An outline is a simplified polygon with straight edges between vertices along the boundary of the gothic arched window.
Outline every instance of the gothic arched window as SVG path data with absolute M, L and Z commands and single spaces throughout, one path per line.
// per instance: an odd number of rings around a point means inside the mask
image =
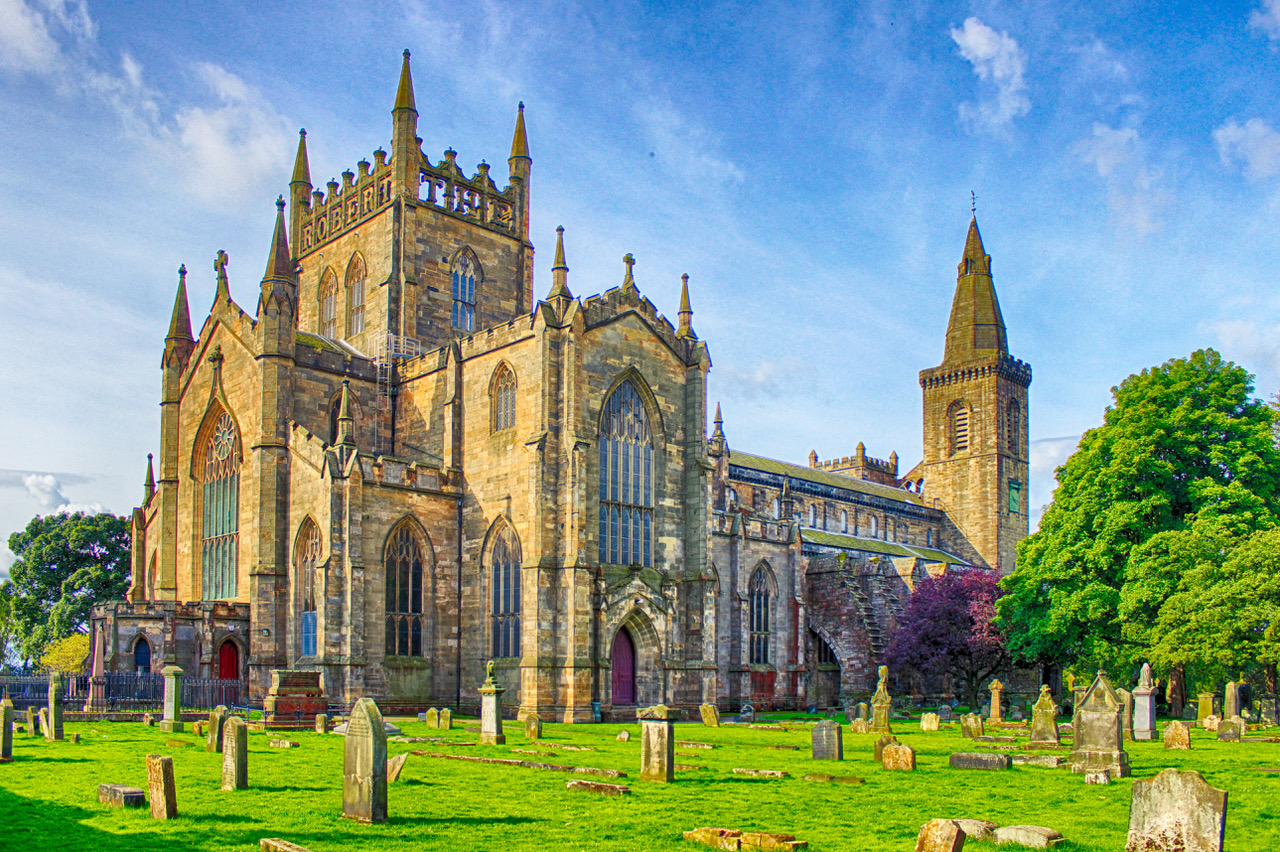
M 869 533 L 870 537 L 874 538 L 878 536 L 878 526 L 877 519 L 874 515 L 869 518 Z
M 463 251 L 455 260 L 452 272 L 452 292 L 453 300 L 452 327 L 469 332 L 473 331 L 476 300 L 477 264 L 472 254 L 468 251 Z
M 295 541 L 294 554 L 294 564 L 298 598 L 299 617 L 299 647 L 301 656 L 315 656 L 317 652 L 316 575 L 321 559 L 321 536 L 318 526 L 308 517 L 303 523 Z
M 948 409 L 948 419 L 950 435 L 950 453 L 954 454 L 968 450 L 970 445 L 970 410 L 966 402 L 960 401 L 954 401 Z
M 511 530 L 504 529 L 498 536 L 491 554 L 492 608 L 492 656 L 497 658 L 520 656 L 520 626 L 521 594 L 520 545 Z
M 775 520 L 780 519 L 781 515 L 781 506 L 779 498 L 775 497 L 772 501 L 772 515 Z
M 816 528 L 817 524 L 817 508 L 816 504 L 810 504 L 809 509 L 809 516 L 808 525 L 812 528 Z
M 848 511 L 841 509 L 840 516 L 841 532 L 846 534 L 849 532 L 848 517 Z
M 152 666 L 152 657 L 151 646 L 145 636 L 139 635 L 136 640 L 134 648 L 134 662 L 135 672 L 139 674 L 150 674 Z
M 769 664 L 770 625 L 771 621 L 770 588 L 766 571 L 762 566 L 757 568 L 750 581 L 748 601 L 749 615 L 749 663 L 754 664 Z
M 329 269 L 322 279 L 319 292 L 320 296 L 320 335 L 335 340 L 338 336 L 337 316 L 338 312 L 338 282 L 335 274 Z
M 491 428 L 494 432 L 513 427 L 515 423 L 516 382 L 514 373 L 507 364 L 502 364 L 495 373 L 490 386 L 491 420 Z
M 241 446 L 237 428 L 230 415 L 223 410 L 216 418 L 199 447 L 203 463 L 199 470 L 201 485 L 201 549 L 203 600 L 231 599 L 237 595 L 238 506 L 239 466 L 241 462 Z
M 366 267 L 363 258 L 357 253 L 352 258 L 349 264 L 346 275 L 346 289 L 348 294 L 349 312 L 349 336 L 358 334 L 364 330 L 365 318 Z
M 386 588 L 385 606 L 386 616 L 386 655 L 423 656 L 424 610 L 424 570 L 422 549 L 410 523 L 401 524 L 392 534 L 388 543 L 385 564 Z
M 631 381 L 623 381 L 604 403 L 600 432 L 599 557 L 601 563 L 652 566 L 653 486 L 653 450 L 648 415 L 640 395 Z
M 1021 417 L 1020 406 L 1016 400 L 1010 400 L 1007 409 L 1006 418 L 1007 448 L 1010 453 L 1018 454 L 1020 447 L 1020 423 Z

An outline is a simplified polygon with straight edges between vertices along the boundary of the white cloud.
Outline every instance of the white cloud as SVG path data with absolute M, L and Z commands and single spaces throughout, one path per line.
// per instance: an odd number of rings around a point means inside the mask
M 994 95 L 977 103 L 967 102 L 959 104 L 959 113 L 962 120 L 976 131 L 984 131 L 1000 134 L 1007 132 L 1014 118 L 1026 114 L 1030 108 L 1030 102 L 1025 93 L 1025 55 L 1015 40 L 1006 32 L 993 30 L 975 17 L 968 17 L 960 28 L 951 28 L 950 36 L 960 49 L 961 56 L 972 64 L 974 73 L 985 83 L 994 88 Z
M 82 504 L 74 503 L 63 494 L 62 485 L 53 474 L 29 474 L 23 477 L 23 484 L 29 494 L 38 504 L 42 513 L 51 514 L 82 512 L 96 514 L 105 511 L 101 503 Z
M 1056 470 L 1069 459 L 1078 447 L 1081 436 L 1075 435 L 1034 440 L 1030 442 L 1029 471 L 1030 506 L 1033 510 L 1032 527 L 1034 531 L 1056 488 Z
M 661 167 L 676 174 L 691 185 L 741 183 L 745 178 L 743 171 L 731 161 L 716 155 L 717 142 L 707 131 L 690 121 L 668 102 L 651 99 L 636 105 L 635 112 L 645 137 L 646 144 L 660 161 Z
M 1251 319 L 1234 319 L 1202 323 L 1200 329 L 1217 337 L 1217 346 L 1226 357 L 1240 364 L 1258 377 L 1257 387 L 1263 395 L 1270 395 L 1280 377 L 1280 324 L 1266 325 Z
M 1213 131 L 1214 142 L 1223 164 L 1231 169 L 1238 162 L 1243 166 L 1245 174 L 1250 181 L 1274 176 L 1280 169 L 1280 134 L 1260 118 L 1252 118 L 1241 125 L 1232 119 Z
M 1280 40 L 1280 0 L 1263 0 L 1262 6 L 1251 11 L 1249 18 L 1249 22 L 1252 27 L 1262 30 L 1271 40 Z
M 22 0 L 0 0 L 0 68 L 21 72 L 48 73 L 56 69 L 61 62 L 61 52 L 58 44 L 50 33 L 45 16 Z
M 1145 147 L 1137 129 L 1132 127 L 1114 128 L 1095 122 L 1091 137 L 1078 141 L 1072 149 L 1081 161 L 1093 167 L 1107 186 L 1107 202 L 1120 231 L 1145 236 L 1159 231 L 1162 226 L 1159 216 L 1161 210 L 1171 202 L 1172 196 L 1161 184 L 1161 173 L 1148 165 Z
M 731 366 L 717 367 L 719 384 L 726 398 L 751 399 L 795 396 L 807 390 L 812 371 L 806 362 L 798 358 L 787 358 L 779 360 L 760 360 L 745 369 L 738 369 Z
M 1095 123 L 1093 127 L 1093 137 L 1077 142 L 1075 149 L 1078 156 L 1085 162 L 1095 167 L 1100 177 L 1109 177 L 1121 166 L 1131 163 L 1139 158 L 1139 135 L 1135 128 L 1111 128 L 1104 125 Z

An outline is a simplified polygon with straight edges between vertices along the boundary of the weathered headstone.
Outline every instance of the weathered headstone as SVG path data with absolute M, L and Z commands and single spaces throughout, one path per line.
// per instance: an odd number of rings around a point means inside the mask
M 221 753 L 223 746 L 223 732 L 226 721 L 229 715 L 229 709 L 224 705 L 217 705 L 209 714 L 207 725 L 206 751 L 212 753 Z
M 388 760 L 386 774 L 386 779 L 388 784 L 397 782 L 410 753 L 403 753 Z
M 424 721 L 429 729 L 437 729 L 439 726 L 439 713 L 437 708 L 430 708 L 425 712 L 423 721 Z
M 870 723 L 864 719 L 854 719 L 849 725 L 850 732 L 854 734 L 865 734 L 870 732 Z
M 1242 720 L 1236 719 L 1224 719 L 1219 725 L 1217 733 L 1217 737 L 1218 741 L 1227 742 L 1240 742 L 1245 729 L 1245 724 Z
M 960 720 L 962 737 L 971 738 L 985 735 L 984 725 L 980 715 L 972 713 L 962 715 Z
M 1261 723 L 1269 727 L 1276 726 L 1280 721 L 1280 708 L 1275 695 L 1264 695 L 1259 700 L 1259 718 Z
M 629 742 L 631 736 L 628 730 L 621 730 L 617 735 L 615 739 L 620 742 Z
M 1071 755 L 1072 771 L 1078 773 L 1109 771 L 1113 779 L 1130 775 L 1128 756 L 1124 749 L 1121 721 L 1122 706 L 1119 698 L 1108 682 L 1104 671 L 1100 671 L 1086 694 L 1085 700 L 1076 710 L 1074 723 L 1074 749 Z
M 38 714 L 34 707 L 28 707 L 26 711 L 26 728 L 28 738 L 33 738 L 37 736 L 38 726 Z
M 952 768 L 963 769 L 1002 770 L 1010 768 L 1012 764 L 1012 756 L 1005 754 L 981 753 L 952 753 L 949 759 L 949 764 Z
M 876 692 L 872 700 L 872 718 L 870 730 L 876 733 L 891 733 L 890 718 L 892 707 L 892 699 L 888 692 L 888 667 L 883 665 L 878 668 L 878 683 Z
M 1194 703 L 1189 703 L 1185 705 L 1181 718 L 1186 721 L 1190 721 L 1195 722 L 1198 718 L 1198 706 Z
M 1155 738 L 1156 713 L 1156 688 L 1153 682 L 1149 663 L 1144 663 L 1141 670 L 1139 684 L 1133 691 L 1133 702 L 1132 737 L 1139 741 L 1148 741 Z
M 46 740 L 60 741 L 64 739 L 63 710 L 64 696 L 64 686 L 62 674 L 58 672 L 51 672 L 48 679 L 47 709 L 46 722 L 44 729 Z
M 882 762 L 884 749 L 890 745 L 898 743 L 897 738 L 889 733 L 879 738 L 874 745 L 873 749 L 874 759 L 877 763 Z
M 812 757 L 816 760 L 843 760 L 842 727 L 833 721 L 827 720 L 819 723 L 812 728 Z
M 350 715 L 344 746 L 343 816 L 365 823 L 387 822 L 387 740 L 382 716 L 374 700 L 365 696 L 357 701 Z
M 922 713 L 920 724 L 922 731 L 931 732 L 938 731 L 940 727 L 940 719 L 937 713 Z
M 495 678 L 495 664 L 491 659 L 487 665 L 487 673 L 486 680 L 479 691 L 481 696 L 481 730 L 479 738 L 480 744 L 497 745 L 505 744 L 502 721 L 501 702 L 505 689 L 498 684 Z
M 669 782 L 674 781 L 674 727 L 673 722 L 679 718 L 679 711 L 663 705 L 638 709 L 637 717 L 641 725 L 641 779 L 646 781 Z
M 719 728 L 720 722 L 718 708 L 715 704 L 705 703 L 700 706 L 700 712 L 703 726 Z
M 1003 719 L 1002 714 L 1002 696 L 1003 684 L 997 679 L 992 681 L 988 688 L 990 692 L 990 709 L 988 718 L 988 722 L 994 725 L 998 725 L 1002 723 Z
M 1191 749 L 1190 728 L 1183 722 L 1174 720 L 1168 723 L 1165 728 L 1163 738 L 1164 748 L 1168 750 L 1187 750 Z
M 438 727 L 442 730 L 452 730 L 452 711 L 447 708 L 440 709 Z
M 745 703 L 741 705 L 739 714 L 736 718 L 736 721 L 749 724 L 756 722 L 756 712 L 754 706 Z
M 98 789 L 98 797 L 99 803 L 114 807 L 126 808 L 141 807 L 147 803 L 144 792 L 140 789 L 120 784 L 99 784 Z
M 323 713 L 315 715 L 315 732 L 318 734 L 328 734 L 328 715 Z
M 261 838 L 259 842 L 259 852 L 312 852 L 308 848 L 284 839 L 278 838 Z
M 1032 720 L 1030 732 L 1030 747 L 1056 747 L 1060 746 L 1060 741 L 1056 718 L 1056 707 L 1053 701 L 1049 685 L 1041 685 L 1040 695 L 1032 710 Z
M 542 721 L 540 717 L 537 713 L 530 713 L 525 716 L 524 726 L 525 737 L 530 740 L 540 740 L 542 737 Z
M 1102 771 L 1085 773 L 1085 781 L 1086 785 L 1109 785 L 1111 782 L 1111 776 L 1109 771 L 1104 770 Z
M 934 819 L 922 826 L 918 836 L 914 852 L 962 852 L 966 838 L 966 833 L 956 821 L 948 819 Z
M 14 709 L 12 703 L 6 698 L 0 705 L 0 762 L 5 763 L 12 761 L 13 745 L 13 715 Z
M 156 819 L 167 820 L 177 816 L 176 789 L 172 758 L 167 756 L 147 755 L 148 792 L 151 816 Z
M 1134 781 L 1126 852 L 1221 852 L 1224 839 L 1227 792 L 1209 786 L 1198 772 L 1164 769 L 1154 779 Z
M 223 726 L 222 751 L 223 755 L 221 789 L 225 791 L 247 789 L 248 737 L 248 727 L 246 722 L 239 717 L 232 716 L 225 720 Z
M 145 713 L 147 714 L 143 714 L 142 722 L 144 726 L 151 727 L 155 725 L 155 721 L 153 716 L 149 713 Z
M 1233 681 L 1226 684 L 1222 706 L 1222 719 L 1230 720 L 1240 715 L 1241 707 L 1239 689 L 1239 685 Z
M 997 828 L 992 832 L 992 838 L 997 845 L 1012 844 L 1032 848 L 1052 848 L 1064 838 L 1061 833 L 1051 828 L 1029 825 L 1011 825 Z
M 1199 723 L 1206 731 L 1213 732 L 1218 732 L 1222 720 L 1217 714 L 1212 714 L 1199 721 Z
M 865 702 L 861 702 L 856 705 L 856 718 L 869 721 L 870 719 L 869 705 Z
M 938 708 L 937 712 L 940 722 L 949 723 L 953 717 L 953 710 L 949 705 L 943 704 Z
M 1203 727 L 1203 721 L 1214 714 L 1214 699 L 1215 697 L 1213 693 L 1200 693 L 1198 696 L 1197 707 L 1198 713 L 1197 718 L 1197 722 L 1200 727 Z
M 165 732 L 181 732 L 185 729 L 181 717 L 181 681 L 184 670 L 174 665 L 163 667 L 162 672 L 164 679 L 163 718 L 160 724 L 161 730 Z
M 886 746 L 882 754 L 881 762 L 885 770 L 908 771 L 914 771 L 916 767 L 915 752 L 907 744 L 894 743 Z
M 1132 693 L 1125 689 L 1117 689 L 1115 691 L 1121 703 L 1121 712 L 1122 734 L 1125 740 L 1133 741 L 1133 723 L 1134 701 Z

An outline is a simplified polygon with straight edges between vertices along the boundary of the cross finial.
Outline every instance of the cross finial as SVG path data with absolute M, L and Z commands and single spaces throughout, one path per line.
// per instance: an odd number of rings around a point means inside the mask
M 187 270 L 184 263 L 180 265 L 178 272 L 181 280 L 185 281 L 185 278 L 187 274 Z
M 633 255 L 628 253 L 623 256 L 623 261 L 627 268 L 628 275 L 632 274 L 632 269 L 636 261 Z
M 971 189 L 971 214 L 976 216 L 976 193 Z
M 220 249 L 216 255 L 214 267 L 215 273 L 221 276 L 225 276 L 226 271 L 226 267 L 229 261 L 229 256 L 225 251 Z

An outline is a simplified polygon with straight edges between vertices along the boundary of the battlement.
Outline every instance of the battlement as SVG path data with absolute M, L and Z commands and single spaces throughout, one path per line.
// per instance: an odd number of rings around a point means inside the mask
M 490 176 L 490 165 L 484 160 L 477 166 L 477 173 L 468 179 L 456 163 L 457 152 L 449 148 L 444 153 L 444 159 L 433 167 L 426 155 L 422 154 L 420 170 L 421 190 L 418 201 L 485 227 L 515 236 L 520 237 L 520 218 L 517 214 L 518 192 L 511 184 L 500 192 Z
M 969 381 L 979 380 L 993 376 L 1006 379 L 1027 388 L 1032 380 L 1032 369 L 1029 364 L 1004 353 L 995 357 L 956 365 L 945 365 L 921 371 L 919 379 L 921 387 L 926 390 Z
M 696 342 L 677 339 L 675 326 L 665 317 L 647 297 L 642 297 L 633 283 L 611 288 L 600 294 L 587 298 L 583 304 L 586 326 L 591 327 L 611 320 L 631 310 L 640 315 L 653 329 L 656 334 L 675 352 L 688 359 L 693 358 L 692 347 Z
M 328 194 L 318 189 L 312 192 L 310 201 L 303 200 L 298 216 L 300 236 L 295 234 L 297 256 L 302 256 L 380 212 L 393 201 L 391 168 L 385 150 L 379 149 L 373 153 L 375 162 L 372 166 L 366 159 L 357 164 L 359 175 L 348 170 L 343 172 L 341 186 L 335 179 L 328 182 Z
M 816 451 L 810 453 L 809 466 L 811 468 L 887 485 L 898 486 L 898 472 L 899 460 L 895 450 L 888 459 L 877 459 L 866 455 L 864 445 L 859 442 L 854 455 L 828 460 L 819 460 Z

